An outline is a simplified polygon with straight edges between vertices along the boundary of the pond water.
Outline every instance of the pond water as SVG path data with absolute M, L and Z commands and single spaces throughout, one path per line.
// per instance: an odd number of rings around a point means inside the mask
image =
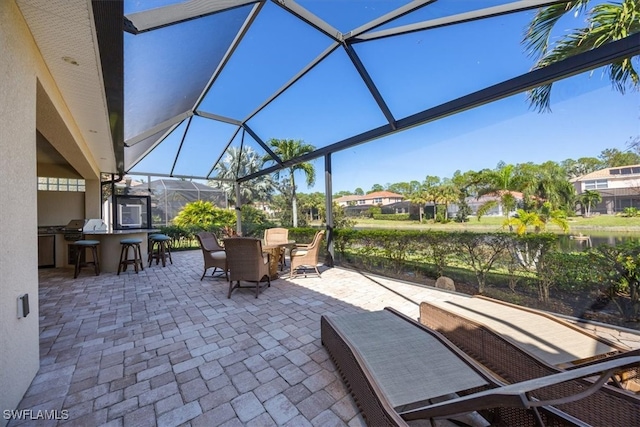
M 630 241 L 640 242 L 640 232 L 627 232 L 605 231 L 596 231 L 584 230 L 580 236 L 580 231 L 569 235 L 559 235 L 559 248 L 563 251 L 567 252 L 578 251 L 582 251 L 590 247 L 596 247 L 603 244 L 614 246 Z

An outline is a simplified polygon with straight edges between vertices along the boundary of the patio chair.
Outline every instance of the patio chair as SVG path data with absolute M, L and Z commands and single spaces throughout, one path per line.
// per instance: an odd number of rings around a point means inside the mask
M 279 245 L 288 243 L 288 234 L 289 230 L 285 228 L 272 228 L 264 230 L 264 241 L 265 245 Z M 286 254 L 286 247 L 282 246 L 280 249 L 278 262 L 280 262 L 281 272 L 286 264 L 285 256 Z
M 570 402 L 582 401 L 603 388 L 603 384 L 616 369 L 640 365 L 640 356 L 628 357 L 612 360 L 511 385 L 504 384 L 441 335 L 392 309 L 387 308 L 381 311 L 321 317 L 321 338 L 324 345 L 369 425 L 410 426 L 415 422 L 425 425 L 445 419 L 458 425 L 497 426 L 587 426 L 579 413 L 572 416 L 555 407 Z M 631 419 L 625 412 L 636 404 L 632 396 L 624 395 L 617 404 L 619 416 L 614 419 L 599 415 L 600 407 L 590 407 L 586 412 L 594 412 L 595 425 L 638 425 L 638 419 Z M 597 375 L 599 380 L 573 394 L 569 392 L 562 385 Z M 545 401 L 537 399 L 539 390 L 561 390 L 559 398 Z
M 290 251 L 290 261 L 291 265 L 290 278 L 297 276 L 296 271 L 300 269 L 304 270 L 304 275 L 306 278 L 308 269 L 314 269 L 316 274 L 320 277 L 320 273 L 317 267 L 318 261 L 318 256 L 321 242 L 324 236 L 325 232 L 324 230 L 320 230 L 315 235 L 310 245 L 295 245 L 297 246 Z
M 269 254 L 264 254 L 262 250 L 262 244 L 260 239 L 244 237 L 236 237 L 224 239 L 224 245 L 226 253 L 228 270 L 229 270 L 229 285 L 228 298 L 230 298 L 233 290 L 237 288 L 246 288 L 250 286 L 241 286 L 241 281 L 246 281 L 255 283 L 255 295 L 256 299 L 265 286 L 270 287 L 269 262 Z M 266 278 L 266 284 L 261 282 Z
M 214 233 L 202 231 L 196 234 L 196 237 L 202 251 L 204 263 L 204 270 L 200 280 L 202 281 L 205 276 L 208 269 L 213 267 L 212 277 L 219 267 L 224 273 L 226 279 L 228 280 L 226 254 L 225 250 L 219 243 Z
M 526 344 L 522 337 L 514 338 L 503 328 L 500 333 L 470 317 L 444 308 L 452 305 L 445 302 L 434 303 L 422 302 L 420 306 L 420 323 L 439 332 L 467 354 L 507 382 L 516 383 L 554 374 L 571 371 L 605 361 L 615 360 L 623 357 L 640 355 L 640 350 L 625 350 L 600 353 L 597 347 L 616 348 L 603 343 L 600 337 L 594 336 L 590 345 L 581 340 L 579 351 L 590 351 L 597 355 L 585 360 L 576 360 L 574 364 L 557 366 L 550 362 L 566 353 L 570 353 L 569 349 L 552 351 L 548 361 L 541 352 L 534 353 Z M 632 366 L 616 371 L 608 383 L 591 395 L 580 400 L 558 406 L 559 409 L 592 425 L 640 425 L 640 398 L 631 392 L 622 389 L 620 383 L 635 383 L 639 366 Z M 535 397 L 544 400 L 553 400 L 566 393 L 578 393 L 592 386 L 594 382 L 586 379 L 577 379 L 565 383 L 561 388 L 553 388 L 536 391 Z M 523 322 L 530 324 L 534 329 L 537 325 L 547 330 L 539 331 L 540 335 L 556 334 L 570 347 L 575 338 L 569 336 L 574 333 L 590 335 L 584 331 L 575 331 L 561 323 L 555 330 L 532 317 L 524 310 L 521 314 Z M 470 298 L 458 305 L 473 308 L 474 298 Z M 519 326 L 513 328 L 518 333 L 524 333 L 532 338 L 533 332 L 528 332 Z M 501 316 L 498 310 L 494 315 Z M 488 311 L 485 315 L 493 315 Z

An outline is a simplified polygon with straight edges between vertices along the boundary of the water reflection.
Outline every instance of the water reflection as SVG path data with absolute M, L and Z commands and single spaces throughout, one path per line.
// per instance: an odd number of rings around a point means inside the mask
M 583 251 L 591 247 L 596 247 L 600 245 L 605 244 L 612 246 L 616 246 L 629 241 L 640 242 L 640 232 L 599 232 L 585 231 L 583 234 L 577 233 L 569 235 L 559 235 L 558 246 L 561 251 L 566 252 Z

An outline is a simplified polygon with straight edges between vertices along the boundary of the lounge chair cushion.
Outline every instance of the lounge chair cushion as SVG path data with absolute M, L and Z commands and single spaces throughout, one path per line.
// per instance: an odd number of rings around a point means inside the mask
M 334 317 L 331 319 L 342 334 L 348 336 L 351 343 L 361 355 L 389 401 L 396 411 L 402 411 L 429 404 L 429 400 L 454 392 L 485 386 L 487 382 L 456 357 L 452 357 L 451 350 L 444 346 L 430 335 L 386 310 L 381 311 Z

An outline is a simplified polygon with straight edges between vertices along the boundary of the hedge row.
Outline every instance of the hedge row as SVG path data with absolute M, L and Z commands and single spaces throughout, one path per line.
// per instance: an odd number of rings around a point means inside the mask
M 409 213 L 403 214 L 397 213 L 399 214 L 383 214 L 379 213 L 381 214 L 373 214 L 373 219 L 378 220 L 383 220 L 402 221 L 406 221 L 410 219 L 410 215 Z

